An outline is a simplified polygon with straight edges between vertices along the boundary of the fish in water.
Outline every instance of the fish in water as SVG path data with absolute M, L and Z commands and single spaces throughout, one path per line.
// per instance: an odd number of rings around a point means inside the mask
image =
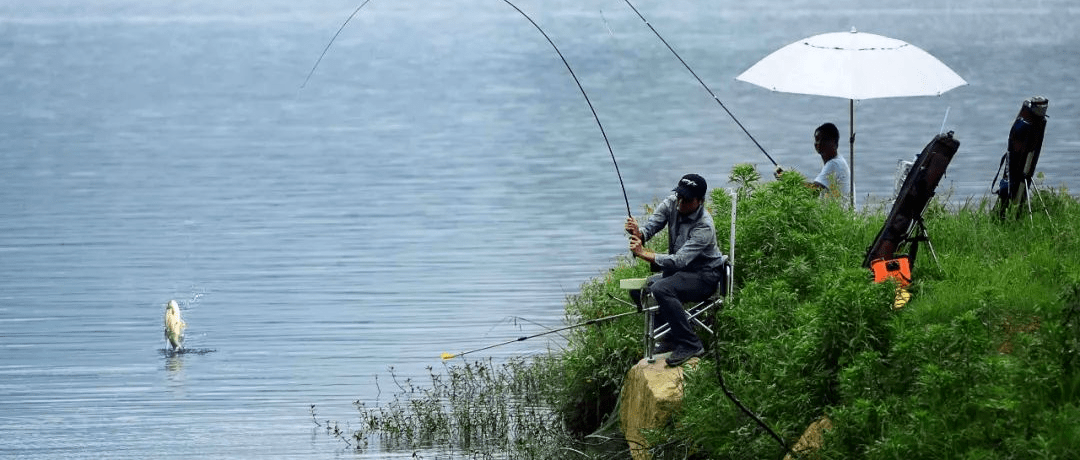
M 179 305 L 175 300 L 171 300 L 166 304 L 164 322 L 164 334 L 166 339 L 174 351 L 182 348 L 183 332 L 186 327 L 186 323 L 181 318 Z

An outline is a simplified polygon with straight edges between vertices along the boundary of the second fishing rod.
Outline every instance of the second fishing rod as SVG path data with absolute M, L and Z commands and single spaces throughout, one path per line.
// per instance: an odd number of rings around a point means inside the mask
M 678 53 L 634 6 L 629 0 L 623 0 L 671 52 L 701 85 L 739 127 L 768 159 L 775 167 L 779 167 L 778 163 L 774 160 L 760 143 L 754 137 L 702 79 L 697 74 Z
M 713 351 L 716 368 L 716 375 L 723 392 L 735 406 L 769 434 L 780 446 L 783 450 L 782 455 L 789 454 L 799 459 L 799 456 L 781 435 L 774 430 L 757 415 L 743 404 L 727 386 L 721 370 L 722 357 L 718 347 L 714 345 Z M 780 167 L 777 163 L 745 127 L 697 74 L 629 0 L 623 0 L 691 74 L 706 90 L 721 107 L 754 143 L 775 167 Z M 732 237 L 734 242 L 734 229 L 735 209 L 733 205 L 732 214 L 733 233 Z

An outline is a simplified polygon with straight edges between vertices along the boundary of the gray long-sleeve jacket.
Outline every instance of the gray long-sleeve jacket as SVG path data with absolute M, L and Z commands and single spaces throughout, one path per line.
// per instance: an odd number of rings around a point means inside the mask
M 656 254 L 655 262 L 666 272 L 675 271 L 698 271 L 706 269 L 715 269 L 724 264 L 726 258 L 718 248 L 713 220 L 703 203 L 693 214 L 683 217 L 679 215 L 676 195 L 672 194 L 659 204 L 646 223 L 639 227 L 646 242 L 668 225 L 669 229 L 668 254 Z

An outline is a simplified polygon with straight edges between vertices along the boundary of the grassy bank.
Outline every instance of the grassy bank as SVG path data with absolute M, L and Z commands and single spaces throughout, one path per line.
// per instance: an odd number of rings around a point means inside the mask
M 835 427 L 826 433 L 824 446 L 809 459 L 1075 458 L 1080 431 L 1080 251 L 1080 202 L 1063 190 L 1045 190 L 1021 219 L 993 217 L 992 201 L 972 200 L 947 207 L 939 196 L 923 214 L 937 260 L 924 242 L 914 268 L 913 298 L 902 310 L 892 311 L 893 284 L 874 284 L 860 262 L 882 225 L 886 209 L 851 212 L 836 202 L 819 199 L 795 174 L 761 185 L 752 166 L 735 167 L 731 180 L 739 189 L 734 301 L 716 316 L 716 335 L 703 337 L 712 351 L 697 368 L 687 372 L 683 407 L 671 424 L 653 433 L 656 458 L 777 459 L 785 452 L 777 441 L 737 408 L 720 389 L 719 375 L 738 399 L 792 446 L 809 423 L 827 415 Z M 444 376 L 433 372 L 431 388 L 404 385 L 392 404 L 376 408 L 359 407 L 361 428 L 341 431 L 337 422 L 325 422 L 326 432 L 361 450 L 376 439 L 381 448 L 400 451 L 440 447 L 468 458 L 627 458 L 626 450 L 600 451 L 589 444 L 617 434 L 615 415 L 624 376 L 641 357 L 641 317 L 633 316 L 568 331 L 566 349 L 527 363 L 451 365 Z M 649 275 L 647 265 L 627 260 L 588 282 L 567 303 L 568 324 L 629 311 L 617 280 Z M 730 227 L 730 196 L 716 189 L 709 202 L 723 247 Z
M 717 370 L 735 395 L 792 445 L 809 423 L 827 414 L 835 426 L 816 458 L 1075 458 L 1080 431 L 1080 378 L 1076 369 L 1080 337 L 1080 204 L 1063 190 L 1043 191 L 1042 200 L 1035 200 L 1030 218 L 1000 220 L 992 216 L 990 201 L 968 201 L 949 210 L 936 199 L 924 215 L 937 261 L 924 243 L 914 269 L 913 299 L 904 309 L 892 312 L 893 285 L 869 283 L 868 271 L 860 267 L 864 253 L 883 224 L 884 211 L 851 212 L 806 190 L 797 176 L 759 186 L 743 175 L 737 232 L 735 300 L 717 317 L 717 335 L 709 340 L 721 359 L 708 359 L 688 376 L 683 409 L 673 424 L 655 435 L 664 456 L 702 458 L 776 458 L 784 452 L 776 441 L 745 416 L 720 392 Z M 574 334 L 566 355 L 567 388 L 563 412 L 580 433 L 598 427 L 613 407 L 625 370 L 640 358 L 639 319 Z M 588 284 L 567 306 L 572 318 L 589 318 L 618 312 L 619 306 L 605 297 L 617 293 L 617 278 L 645 275 L 644 266 L 627 264 Z M 729 200 L 723 192 L 714 193 L 711 204 L 721 241 L 727 235 Z

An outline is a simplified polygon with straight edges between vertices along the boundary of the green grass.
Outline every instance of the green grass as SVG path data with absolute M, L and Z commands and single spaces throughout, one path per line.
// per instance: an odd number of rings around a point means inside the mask
M 734 300 L 715 316 L 715 336 L 705 336 L 711 352 L 696 369 L 687 370 L 684 404 L 670 425 L 653 432 L 655 458 L 778 459 L 785 450 L 726 397 L 719 386 L 718 374 L 737 397 L 792 446 L 810 423 L 827 414 L 835 428 L 827 432 L 823 448 L 808 457 L 826 459 L 1076 459 L 1080 427 L 1080 234 L 1080 203 L 1065 190 L 1046 190 L 1033 201 L 1033 213 L 1000 219 L 987 199 L 948 205 L 948 190 L 931 203 L 923 216 L 937 260 L 924 242 L 913 268 L 912 300 L 900 311 L 891 310 L 895 285 L 871 283 L 869 270 L 860 267 L 866 251 L 882 225 L 886 209 L 850 211 L 837 201 L 820 199 L 796 173 L 763 185 L 752 166 L 738 165 L 729 179 L 739 188 Z M 498 446 L 512 458 L 620 458 L 626 450 L 612 454 L 586 450 L 577 443 L 591 433 L 615 434 L 617 406 L 625 374 L 641 357 L 641 317 L 633 315 L 599 325 L 572 329 L 565 349 L 516 368 L 508 379 L 535 396 L 528 404 L 549 408 L 544 424 L 472 438 L 466 435 L 491 424 L 514 426 L 515 420 L 461 410 L 462 387 L 433 376 L 435 386 L 458 389 L 403 397 L 396 406 L 361 410 L 367 425 L 359 438 L 380 433 L 383 444 L 400 442 L 401 448 L 444 442 L 474 453 L 478 443 Z M 567 322 L 576 323 L 632 310 L 610 296 L 627 299 L 617 280 L 649 275 L 647 265 L 626 259 L 584 285 L 567 303 Z M 725 253 L 732 198 L 723 190 L 714 190 L 709 203 Z M 506 392 L 503 378 L 452 367 L 447 369 L 482 383 L 475 392 Z M 543 430 L 551 436 L 514 454 L 514 446 L 528 430 Z M 523 399 L 488 400 L 483 406 L 508 405 L 507 413 L 527 419 L 536 416 L 513 407 Z M 422 422 L 396 422 L 437 417 L 426 429 Z M 547 449 L 556 442 L 567 448 Z
M 772 185 L 744 202 L 738 242 L 743 252 L 740 290 L 733 305 L 723 313 L 716 343 L 725 358 L 718 364 L 736 393 L 793 443 L 812 420 L 828 414 L 835 426 L 818 458 L 1069 458 L 1073 453 L 1080 415 L 1075 364 L 1077 320 L 1069 316 L 1077 307 L 1080 261 L 1075 230 L 1080 222 L 1080 205 L 1063 190 L 1043 194 L 1030 218 L 998 220 L 986 202 L 968 203 L 951 210 L 935 200 L 924 215 L 937 261 L 924 243 L 914 269 L 913 300 L 901 311 L 891 312 L 892 286 L 871 284 L 860 266 L 862 255 L 883 222 L 883 213 L 852 214 L 829 202 L 807 201 L 794 182 Z M 714 374 L 699 371 L 691 376 L 684 412 L 670 434 L 696 446 L 709 458 L 760 458 L 776 455 L 780 446 L 758 433 L 717 394 Z
M 885 209 L 854 212 L 805 188 L 801 177 L 786 174 L 782 180 L 760 185 L 755 173 L 739 165 L 730 177 L 740 188 L 737 224 L 736 289 L 733 302 L 716 317 L 717 333 L 709 342 L 720 355 L 688 373 L 684 404 L 674 423 L 655 434 L 659 458 L 778 458 L 784 449 L 732 404 L 718 386 L 717 369 L 733 393 L 792 445 L 811 422 L 826 414 L 835 424 L 815 458 L 855 459 L 1026 458 L 1074 458 L 1080 423 L 1080 248 L 1080 203 L 1064 190 L 1044 190 L 1029 214 L 999 220 L 990 200 L 974 200 L 946 207 L 947 196 L 934 199 L 923 216 L 937 260 L 923 242 L 914 269 L 913 300 L 899 312 L 891 309 L 894 285 L 870 283 L 869 271 L 860 267 L 865 253 L 884 221 Z M 574 395 L 561 412 L 580 433 L 598 427 L 612 410 L 625 371 L 640 358 L 640 318 L 599 330 L 580 330 L 566 350 L 566 395 Z M 619 312 L 605 294 L 614 293 L 618 278 L 645 275 L 643 265 L 626 265 L 588 283 L 567 308 L 572 318 L 582 319 Z M 714 191 L 710 205 L 721 242 L 727 239 L 731 200 L 723 190 Z

